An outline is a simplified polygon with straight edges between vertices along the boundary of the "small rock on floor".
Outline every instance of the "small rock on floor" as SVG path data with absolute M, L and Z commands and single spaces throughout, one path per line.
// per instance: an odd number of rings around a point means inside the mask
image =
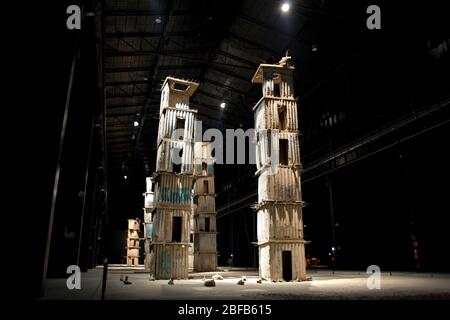
M 242 279 L 238 281 L 237 284 L 240 285 L 244 285 L 245 283 Z
M 208 279 L 210 280 L 205 280 L 204 285 L 207 287 L 213 287 L 215 286 L 215 282 L 214 279 Z

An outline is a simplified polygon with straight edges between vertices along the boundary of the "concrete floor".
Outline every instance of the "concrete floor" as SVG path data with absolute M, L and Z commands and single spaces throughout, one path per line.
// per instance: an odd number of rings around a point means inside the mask
M 225 280 L 216 280 L 216 287 L 204 287 L 202 277 L 208 278 L 215 273 L 192 273 L 190 280 L 175 280 L 175 285 L 168 285 L 167 280 L 149 281 L 149 276 L 140 267 L 134 268 L 128 268 L 121 266 L 113 266 L 108 273 L 106 299 L 168 299 L 183 300 L 196 299 L 200 300 L 209 299 L 335 299 L 403 299 L 443 299 L 450 300 L 450 274 L 425 274 L 393 272 L 381 273 L 381 289 L 368 290 L 367 285 L 368 275 L 364 272 L 341 271 L 334 273 L 326 270 L 311 272 L 307 275 L 312 276 L 312 281 L 302 282 L 276 283 L 265 282 L 257 284 L 257 271 L 241 270 L 219 271 Z M 47 279 L 45 299 L 100 299 L 101 289 L 102 269 L 95 269 L 81 275 L 81 290 L 68 290 L 66 286 L 66 279 Z M 244 275 L 248 278 L 244 286 L 237 285 L 238 280 Z M 120 276 L 127 276 L 131 284 L 126 285 L 120 280 Z

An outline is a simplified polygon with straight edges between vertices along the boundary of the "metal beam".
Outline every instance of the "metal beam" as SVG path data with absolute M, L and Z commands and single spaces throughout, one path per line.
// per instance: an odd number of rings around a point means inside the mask
M 161 32 L 110 32 L 105 34 L 106 39 L 107 38 L 148 38 L 161 37 Z M 199 32 L 194 30 L 191 30 L 187 31 L 182 31 L 172 32 L 166 33 L 166 36 L 172 37 L 181 36 L 185 37 L 188 36 L 196 36 L 200 33 Z
M 246 59 L 241 57 L 236 56 L 227 52 L 220 50 L 219 50 L 216 52 L 218 56 L 219 55 L 223 56 L 227 58 L 232 59 L 239 62 L 255 68 L 255 70 L 258 65 L 258 63 Z
M 196 48 L 192 49 L 174 49 L 162 51 L 161 52 L 157 51 L 150 50 L 136 51 L 106 51 L 105 54 L 106 57 L 125 56 L 146 56 L 151 55 L 162 56 L 184 54 L 202 54 L 208 51 L 208 48 Z
M 239 18 L 246 21 L 265 29 L 279 34 L 290 38 L 295 38 L 295 35 L 280 29 L 275 26 L 267 24 L 266 23 L 248 15 L 244 14 L 241 14 L 237 17 Z
M 252 45 L 253 46 L 257 49 L 260 49 L 275 55 L 278 56 L 279 53 L 275 50 L 270 47 L 264 45 L 256 42 L 239 36 L 232 32 L 229 32 L 227 36 L 234 39 L 239 41 L 240 42 Z
M 108 109 L 121 108 L 138 107 L 143 107 L 143 104 L 141 103 L 137 104 L 108 104 L 107 107 Z
M 152 10 L 107 10 L 105 15 L 110 17 L 119 16 L 202 16 L 202 14 L 196 11 L 180 10 L 158 10 L 160 11 Z
M 236 115 L 235 111 L 230 111 L 227 109 L 220 109 L 220 105 L 213 105 L 201 102 L 196 98 L 195 97 L 192 101 L 193 104 L 196 105 L 204 107 L 218 113 L 220 112 L 226 116 L 234 116 Z M 206 115 L 202 113 L 201 115 L 206 117 L 212 120 L 217 120 L 217 119 L 208 115 Z M 253 117 L 251 118 L 242 117 L 241 120 L 248 121 L 253 121 Z M 240 107 L 233 104 L 234 106 L 239 108 Z M 233 124 L 234 123 L 228 122 L 229 124 Z
M 148 80 L 132 80 L 130 81 L 115 81 L 107 82 L 106 81 L 105 86 L 113 86 L 130 85 L 135 85 L 144 84 L 148 84 Z
M 106 95 L 106 99 L 124 98 L 130 98 L 146 96 L 146 94 L 142 92 L 137 92 L 139 93 L 131 93 L 127 94 L 123 93 L 122 94 Z
M 168 65 L 160 66 L 159 65 L 158 70 L 163 70 L 163 71 L 167 70 L 171 70 L 188 69 L 197 69 L 202 68 L 203 65 L 201 64 L 189 64 L 185 65 Z
M 221 96 L 213 94 L 212 93 L 201 90 L 197 90 L 195 94 L 200 95 L 202 95 L 208 97 L 212 99 L 214 99 L 220 102 L 224 102 L 226 100 L 226 103 L 228 103 L 236 107 L 240 107 L 237 104 L 232 101 L 229 100 L 231 99 L 224 99 L 224 96 Z
M 106 68 L 105 71 L 107 73 L 116 73 L 133 72 L 150 71 L 152 67 L 153 66 L 138 66 L 134 67 L 114 67 Z M 202 68 L 203 64 L 184 64 L 182 65 L 169 65 L 159 66 L 158 70 L 171 70 L 190 69 L 195 69 Z
M 139 108 L 139 110 L 131 111 L 131 107 L 129 112 L 126 112 L 110 113 L 106 116 L 110 117 L 119 117 L 132 115 L 136 115 L 136 113 L 140 113 L 141 109 L 140 108 L 142 106 L 139 106 L 135 108 L 137 109 Z M 154 114 L 156 115 L 160 113 L 156 112 Z M 150 106 L 147 106 L 147 110 L 148 109 Z M 154 106 L 153 104 L 152 106 Z
M 246 94 L 249 92 L 246 92 L 237 88 L 226 85 L 225 84 L 211 79 L 205 78 L 204 78 L 202 82 L 203 83 L 208 83 L 221 88 L 225 88 L 241 94 Z
M 227 76 L 229 76 L 238 79 L 247 83 L 250 84 L 253 73 L 248 77 L 246 77 L 240 74 L 227 70 L 222 69 L 214 66 L 210 66 L 209 69 L 213 71 L 221 73 Z

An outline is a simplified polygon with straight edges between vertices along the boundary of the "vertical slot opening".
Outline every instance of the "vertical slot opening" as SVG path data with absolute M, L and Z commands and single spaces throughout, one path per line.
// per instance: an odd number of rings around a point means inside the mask
M 205 231 L 210 231 L 210 219 L 209 217 L 205 217 Z
M 274 89 L 273 96 L 276 97 L 281 97 L 281 78 L 280 74 L 277 73 L 273 73 L 273 77 L 272 75 Z
M 182 217 L 173 217 L 172 220 L 172 242 L 181 242 L 182 228 Z
M 280 165 L 288 165 L 288 140 L 286 139 L 279 139 L 279 161 Z

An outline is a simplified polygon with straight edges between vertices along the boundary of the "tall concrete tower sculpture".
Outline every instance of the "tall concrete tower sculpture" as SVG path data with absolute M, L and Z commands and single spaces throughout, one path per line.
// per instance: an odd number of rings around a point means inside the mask
M 194 180 L 193 169 L 194 130 L 197 111 L 189 108 L 189 99 L 198 87 L 198 83 L 174 78 L 168 76 L 162 85 L 161 94 L 160 117 L 157 145 L 157 154 L 156 171 L 153 177 L 155 184 L 155 205 L 153 211 L 153 229 L 151 249 L 151 271 L 157 279 L 166 279 L 170 278 L 183 279 L 188 278 L 190 234 L 190 221 L 192 213 L 192 192 Z
M 194 173 L 196 177 L 194 192 L 194 220 L 194 271 L 217 271 L 217 253 L 216 238 L 217 234 L 216 219 L 214 171 L 214 164 L 215 160 L 212 156 L 212 143 L 208 142 L 196 142 L 194 149 Z
M 257 226 L 259 253 L 259 273 L 261 278 L 274 281 L 306 280 L 306 265 L 303 233 L 302 200 L 300 177 L 301 164 L 300 160 L 299 137 L 296 100 L 294 96 L 293 75 L 294 67 L 290 65 L 290 57 L 285 57 L 277 64 L 261 64 L 252 79 L 252 83 L 262 84 L 262 97 L 253 109 L 255 116 L 256 148 L 256 155 L 258 183 Z

